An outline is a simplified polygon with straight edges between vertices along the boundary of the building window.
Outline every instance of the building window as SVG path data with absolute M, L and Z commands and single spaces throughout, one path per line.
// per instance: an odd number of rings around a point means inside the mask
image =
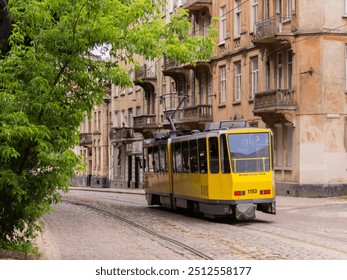
M 164 99 L 162 99 L 164 103 L 164 107 L 165 109 L 167 108 L 166 97 L 166 85 L 165 82 L 162 86 L 162 98 Z
M 276 9 L 276 14 L 281 18 L 283 13 L 282 12 L 282 0 L 277 0 Z
M 122 126 L 126 124 L 125 120 L 126 122 L 125 117 L 125 110 L 122 110 L 121 113 L 121 117 L 120 115 L 121 119 L 121 124 Z
M 92 123 L 91 119 L 88 118 L 88 131 L 86 132 L 91 133 L 92 131 L 91 125 Z
M 98 111 L 98 127 L 97 129 L 100 133 L 101 131 L 101 111 Z
M 211 23 L 210 18 L 209 16 L 205 15 L 204 18 L 203 23 L 203 27 L 200 29 L 204 32 L 200 35 L 203 36 L 208 36 L 209 32 L 209 27 Z
M 265 12 L 264 10 L 265 18 L 264 16 L 265 19 L 269 19 L 269 9 L 270 11 L 269 6 L 269 0 L 265 0 L 265 5 L 264 3 L 265 8 Z
M 252 0 L 251 3 L 251 18 L 250 27 L 252 32 L 253 32 L 255 24 L 258 20 L 258 0 Z
M 283 128 L 282 124 L 275 124 L 275 165 L 279 167 L 282 167 L 282 157 L 283 139 Z
M 119 127 L 118 112 L 119 111 L 115 111 L 114 113 L 114 117 L 113 126 L 115 127 Z
M 346 83 L 345 85 L 345 89 L 347 93 L 347 44 L 345 47 L 345 83 Z
M 220 103 L 225 103 L 226 101 L 226 68 L 225 66 L 221 66 L 220 69 L 220 76 Z
M 290 123 L 277 123 L 279 124 L 275 124 L 275 131 L 274 135 L 275 139 L 275 165 L 279 168 L 285 167 L 289 168 L 292 167 L 292 163 L 293 141 L 293 125 Z
M 286 165 L 287 167 L 291 167 L 292 165 L 292 154 L 293 140 L 292 142 L 293 134 L 293 128 L 292 124 L 286 123 L 288 124 L 285 124 L 286 142 L 285 144 L 286 160 Z
M 100 140 L 98 140 L 98 149 L 97 147 L 98 151 L 98 155 L 97 164 L 97 168 L 100 169 L 101 167 L 101 149 Z
M 173 109 L 176 107 L 175 100 L 177 91 L 176 90 L 176 85 L 174 81 L 171 81 L 171 85 L 170 100 L 170 108 Z
M 136 108 L 136 116 L 140 116 L 141 114 L 141 108 L 142 107 L 138 106 Z
M 287 53 L 287 87 L 288 89 L 292 89 L 292 68 L 293 70 L 292 63 L 292 58 L 293 54 L 292 50 L 289 50 Z
M 292 13 L 292 0 L 286 0 L 286 18 L 287 20 L 291 19 Z
M 268 91 L 270 90 L 270 60 L 268 56 L 267 56 L 266 60 L 265 71 L 266 72 L 265 75 L 265 90 Z
M 226 6 L 221 6 L 223 7 L 220 7 L 220 39 L 220 44 L 221 44 L 225 43 L 226 33 Z
M 277 82 L 277 89 L 281 89 L 282 85 L 282 54 L 283 53 L 279 52 L 277 54 L 277 80 L 276 78 Z
M 196 103 L 196 97 L 195 95 L 196 91 L 195 87 L 196 83 L 195 85 L 196 75 L 194 71 L 193 76 L 191 80 L 191 104 L 193 107 Z
M 209 73 L 207 79 L 208 79 L 207 84 L 207 88 L 208 100 L 208 104 L 212 104 L 211 98 L 212 96 L 212 77 Z
M 96 164 L 97 158 L 96 154 L 97 150 L 96 145 L 96 140 L 94 140 L 94 144 L 93 147 L 94 145 L 93 149 L 94 151 L 92 152 L 93 156 L 93 169 L 96 169 L 97 162 Z
M 258 91 L 258 57 L 256 57 L 251 59 L 251 98 L 253 99 L 255 95 Z
M 200 105 L 207 104 L 207 96 L 206 77 L 207 74 L 205 73 L 201 73 L 200 78 Z
M 240 101 L 241 93 L 241 62 L 237 62 L 236 64 L 235 62 L 235 101 Z
M 241 2 L 240 0 L 236 0 L 234 3 L 235 7 L 234 27 L 234 37 L 239 37 L 241 34 Z
M 132 108 L 129 108 L 128 111 L 128 127 L 133 127 L 133 112 Z
M 98 112 L 94 111 L 94 131 L 95 133 L 98 129 L 97 128 L 97 113 Z

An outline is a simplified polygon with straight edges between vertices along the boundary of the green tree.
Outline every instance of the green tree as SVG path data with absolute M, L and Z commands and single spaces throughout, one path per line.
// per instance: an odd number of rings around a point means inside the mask
M 72 148 L 79 143 L 78 128 L 86 113 L 90 113 L 93 106 L 101 103 L 105 97 L 104 85 L 112 83 L 122 86 L 128 86 L 132 83 L 126 70 L 116 63 L 91 58 L 91 50 L 97 46 L 102 48 L 109 47 L 113 56 L 118 61 L 135 64 L 133 58 L 135 53 L 150 59 L 165 57 L 189 63 L 208 60 L 212 57 L 214 42 L 211 34 L 209 38 L 194 37 L 189 34 L 190 25 L 187 12 L 181 9 L 167 25 L 161 18 L 160 0 L 8 0 L 8 14 L 12 23 L 10 36 L 1 47 L 0 68 L 0 248 L 12 243 L 22 248 L 31 244 L 41 226 L 38 222 L 41 216 L 50 211 L 50 204 L 60 202 L 60 191 L 67 191 L 69 181 L 75 174 L 81 163 L 80 158 L 73 153 Z M 123 50 L 120 57 L 118 50 Z

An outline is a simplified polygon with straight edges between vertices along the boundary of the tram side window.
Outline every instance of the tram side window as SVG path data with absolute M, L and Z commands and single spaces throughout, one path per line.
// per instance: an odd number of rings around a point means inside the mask
M 191 140 L 189 141 L 189 145 L 190 163 L 191 173 L 198 173 L 198 165 L 197 148 L 197 144 L 196 140 Z
M 220 138 L 220 142 L 221 148 L 220 147 L 221 159 L 221 169 L 222 173 L 230 173 L 231 170 L 230 169 L 229 154 L 227 146 L 226 137 L 225 133 L 224 135 L 223 133 Z
M 153 149 L 153 168 L 155 172 L 159 172 L 160 170 L 160 166 L 159 162 L 160 164 L 159 148 L 158 146 L 154 146 Z
M 174 157 L 174 163 L 173 161 L 174 167 L 173 165 L 174 172 L 182 172 L 182 153 L 181 144 L 179 141 L 178 143 L 174 143 L 174 154 L 173 159 Z
M 182 171 L 186 173 L 189 172 L 190 169 L 189 164 L 189 148 L 188 141 L 184 141 L 183 143 L 182 141 L 182 163 L 183 169 Z
M 143 156 L 144 162 L 143 164 L 144 172 L 148 172 L 148 166 L 147 161 L 148 163 L 148 148 L 144 148 L 143 152 Z
M 168 170 L 167 163 L 167 152 L 166 145 L 161 145 L 160 147 L 159 145 L 160 163 L 160 170 L 162 171 L 166 171 Z
M 147 171 L 150 172 L 154 172 L 154 162 L 153 151 L 153 147 L 148 147 L 148 151 L 147 164 Z
M 198 146 L 199 164 L 199 169 L 200 173 L 207 173 L 207 169 L 206 152 L 206 140 L 205 138 L 201 138 L 199 139 L 198 140 Z
M 209 153 L 210 160 L 209 158 L 210 164 L 210 172 L 215 174 L 218 173 L 219 173 L 219 159 L 218 142 L 218 138 L 216 137 L 213 137 L 209 138 L 209 147 L 210 155 Z

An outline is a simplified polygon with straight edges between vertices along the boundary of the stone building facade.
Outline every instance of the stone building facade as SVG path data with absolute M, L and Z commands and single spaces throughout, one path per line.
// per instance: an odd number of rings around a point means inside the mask
M 85 150 L 86 160 L 91 163 L 92 182 L 106 177 L 106 187 L 141 187 L 142 173 L 141 162 L 142 140 L 153 136 L 155 132 L 171 129 L 167 116 L 172 117 L 178 129 L 203 129 L 206 122 L 235 119 L 247 119 L 252 126 L 272 128 L 274 138 L 274 160 L 277 194 L 300 196 L 331 196 L 347 194 L 347 1 L 293 0 L 169 0 L 163 11 L 163 18 L 169 21 L 171 15 L 179 7 L 188 9 L 192 26 L 191 34 L 205 36 L 214 17 L 220 20 L 214 24 L 218 31 L 214 56 L 209 62 L 198 62 L 194 65 L 184 65 L 161 57 L 152 62 L 139 59 L 142 66 L 140 71 L 133 72 L 134 87 L 130 89 L 119 89 L 112 86 L 110 102 L 93 111 L 93 117 L 98 118 L 100 112 L 105 133 L 92 134 L 91 155 Z M 92 118 L 90 128 L 97 126 Z M 108 166 L 98 168 L 98 162 Z

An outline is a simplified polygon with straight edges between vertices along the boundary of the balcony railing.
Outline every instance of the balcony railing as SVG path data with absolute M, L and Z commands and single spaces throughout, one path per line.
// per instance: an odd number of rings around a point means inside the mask
M 135 72 L 135 80 L 138 80 L 146 78 L 156 78 L 156 68 L 155 64 L 149 66 L 146 64 L 144 64 L 140 69 Z
M 133 128 L 125 127 L 112 127 L 110 131 L 110 139 L 113 140 L 120 140 L 124 139 L 133 138 L 134 133 Z
M 169 124 L 169 121 L 167 119 L 168 116 L 170 116 L 174 122 L 175 123 L 180 123 L 184 122 L 184 110 L 183 108 L 178 108 L 173 117 L 173 114 L 176 109 L 169 109 L 163 112 L 164 116 L 164 124 Z
M 184 108 L 184 119 L 187 121 L 212 121 L 212 105 L 197 105 L 195 106 Z
M 156 115 L 140 115 L 142 116 L 137 116 L 133 117 L 134 121 L 134 128 L 140 129 L 141 128 L 152 127 L 156 126 Z
M 256 42 L 260 42 L 266 40 L 272 39 L 273 38 L 277 35 L 284 34 L 288 34 L 292 32 L 291 27 L 291 19 L 292 18 L 275 16 L 270 18 L 259 21 L 255 23 L 254 30 L 253 41 Z
M 81 146 L 88 145 L 92 144 L 92 133 L 80 133 L 80 144 Z
M 270 91 L 263 92 L 259 92 L 255 94 L 254 101 L 254 113 L 269 112 L 280 110 L 296 110 L 295 92 L 293 90 L 285 89 L 278 89 Z
M 170 60 L 165 58 L 164 60 L 164 64 L 163 66 L 164 70 L 168 70 L 172 69 L 183 68 L 184 64 L 181 63 L 175 60 Z

